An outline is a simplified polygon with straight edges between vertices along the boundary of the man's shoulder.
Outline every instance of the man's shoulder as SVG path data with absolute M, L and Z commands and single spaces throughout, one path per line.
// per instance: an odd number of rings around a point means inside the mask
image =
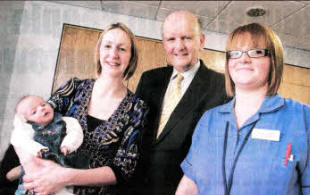
M 201 66 L 200 70 L 203 72 L 211 74 L 217 77 L 222 77 L 223 79 L 224 75 L 225 74 L 216 71 L 207 67 L 201 59 Z
M 166 67 L 160 67 L 145 71 L 144 73 L 143 71 L 143 75 L 147 75 L 145 76 L 151 75 L 153 76 L 155 74 L 161 75 L 166 72 L 168 71 L 172 71 L 172 67 L 164 66 Z
M 209 80 L 215 82 L 220 82 L 224 83 L 225 77 L 223 73 L 217 72 L 216 71 L 211 69 L 207 67 L 203 64 L 201 64 L 201 66 L 197 73 L 197 74 L 201 75 L 199 76 L 205 80 Z
M 151 70 L 145 71 L 142 75 L 139 82 L 138 86 L 136 90 L 136 95 L 144 100 L 148 99 L 148 98 L 144 96 L 152 96 L 151 92 L 158 89 L 165 88 L 165 85 L 168 81 L 169 76 L 172 72 L 172 67 L 160 67 Z

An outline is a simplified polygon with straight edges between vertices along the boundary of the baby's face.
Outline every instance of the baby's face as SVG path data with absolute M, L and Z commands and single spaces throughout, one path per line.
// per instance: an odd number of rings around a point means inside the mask
M 54 116 L 54 112 L 51 106 L 42 99 L 42 98 L 34 96 L 35 97 L 30 97 L 24 100 L 20 106 L 19 105 L 19 110 L 22 115 L 24 116 L 27 121 L 33 122 L 44 126 L 52 122 Z

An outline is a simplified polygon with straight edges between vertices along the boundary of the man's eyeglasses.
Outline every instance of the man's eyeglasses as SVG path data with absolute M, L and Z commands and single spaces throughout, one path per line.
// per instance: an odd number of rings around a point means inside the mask
M 269 50 L 267 49 L 250 49 L 252 50 L 245 51 L 241 51 L 237 50 L 227 51 L 226 54 L 226 58 L 229 59 L 237 59 L 241 57 L 243 53 L 247 53 L 247 55 L 251 58 L 257 58 L 267 56 L 269 56 Z

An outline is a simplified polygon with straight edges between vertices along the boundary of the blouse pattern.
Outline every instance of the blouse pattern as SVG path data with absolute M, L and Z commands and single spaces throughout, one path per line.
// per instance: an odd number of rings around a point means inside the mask
M 77 152 L 89 154 L 89 168 L 96 168 L 104 166 L 109 166 L 113 171 L 117 179 L 118 185 L 122 184 L 127 181 L 133 174 L 139 159 L 139 154 L 141 139 L 141 135 L 144 125 L 145 117 L 148 111 L 148 108 L 145 103 L 134 95 L 131 91 L 127 90 L 127 94 L 118 107 L 107 121 L 103 120 L 95 129 L 89 129 L 87 123 L 88 107 L 92 92 L 95 80 L 93 79 L 80 80 L 75 78 L 69 80 L 66 84 L 57 90 L 48 101 L 56 111 L 64 115 L 76 118 L 82 127 L 84 135 L 83 143 Z M 98 187 L 80 186 L 76 186 L 73 193 L 80 194 L 115 194 L 117 186 L 102 186 Z

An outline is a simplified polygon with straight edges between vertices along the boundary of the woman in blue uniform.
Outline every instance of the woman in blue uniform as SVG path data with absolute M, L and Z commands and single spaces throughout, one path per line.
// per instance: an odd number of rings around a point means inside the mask
M 309 164 L 310 138 L 310 110 L 308 106 L 290 99 L 286 99 L 277 94 L 283 71 L 283 48 L 279 37 L 269 28 L 261 24 L 253 23 L 236 28 L 229 36 L 226 48 L 226 67 L 225 71 L 226 91 L 228 95 L 234 97 L 229 103 L 217 107 L 206 112 L 200 120 L 193 135 L 191 149 L 181 165 L 184 175 L 178 187 L 177 194 L 219 194 L 223 195 L 248 194 L 310 194 L 310 168 Z

